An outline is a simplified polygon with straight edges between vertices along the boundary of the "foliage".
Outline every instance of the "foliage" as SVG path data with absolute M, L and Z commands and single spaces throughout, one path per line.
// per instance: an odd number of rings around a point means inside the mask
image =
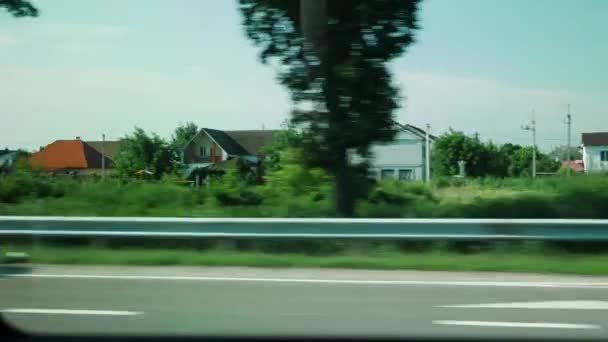
M 231 168 L 223 176 L 211 180 L 211 185 L 209 189 L 217 201 L 219 205 L 226 206 L 260 205 L 263 202 L 261 197 L 239 172 L 239 170 L 235 168 Z
M 560 161 L 566 161 L 568 158 L 568 147 L 563 145 L 554 147 L 548 154 L 548 157 L 552 159 L 556 159 Z M 575 146 L 570 146 L 570 160 L 582 160 L 582 153 L 579 148 Z
M 272 142 L 268 145 L 263 147 L 261 153 L 264 157 L 264 168 L 266 172 L 278 171 L 281 167 L 281 156 L 283 152 L 289 149 L 299 148 L 301 146 L 304 133 L 290 126 L 274 134 Z
M 402 54 L 414 39 L 414 32 L 417 28 L 416 15 L 419 0 L 392 0 L 371 2 L 362 0 L 315 2 L 260 0 L 240 0 L 240 7 L 247 36 L 262 49 L 261 58 L 263 62 L 273 59 L 282 65 L 278 76 L 279 82 L 288 88 L 294 102 L 310 104 L 314 110 L 294 111 L 293 123 L 306 126 L 308 134 L 302 143 L 306 165 L 323 168 L 335 178 L 336 211 L 342 216 L 352 216 L 355 200 L 356 178 L 366 175 L 348 163 L 347 150 L 356 149 L 363 155 L 367 155 L 372 142 L 387 141 L 393 138 L 395 131 L 391 121 L 394 110 L 398 108 L 398 92 L 392 83 L 386 63 Z
M 175 152 L 178 158 L 181 151 L 192 138 L 198 133 L 199 129 L 197 125 L 192 122 L 188 122 L 184 124 L 181 124 L 175 129 L 171 139 L 170 146 Z
M 458 160 L 465 160 L 466 176 L 479 177 L 510 177 L 531 176 L 533 147 L 525 147 L 508 143 L 501 145 L 497 145 L 492 142 L 482 143 L 477 136 L 469 136 L 460 131 L 456 131 L 450 130 L 437 138 L 434 143 L 431 158 L 432 169 L 435 176 L 442 177 L 455 175 L 459 173 Z M 560 164 L 547 155 L 536 150 L 537 172 L 556 172 Z
M 38 174 L 17 170 L 8 176 L 0 177 L 0 202 L 9 203 L 17 203 L 28 197 L 46 198 L 47 197 L 61 197 L 66 193 L 68 183 L 57 180 L 53 181 L 47 176 L 43 174 Z
M 434 141 L 432 153 L 431 152 L 433 174 L 439 176 L 446 176 L 457 175 L 459 172 L 458 161 L 463 160 L 466 162 L 465 167 L 466 175 L 475 177 L 487 175 L 491 158 L 496 160 L 499 158 L 492 158 L 491 151 L 481 142 L 477 136 L 467 136 L 462 132 L 451 130 L 440 136 Z M 498 149 L 491 145 L 495 156 L 499 154 Z M 500 167 L 495 164 L 494 168 Z
M 129 178 L 134 176 L 136 171 L 143 170 L 147 170 L 153 173 L 154 178 L 159 179 L 165 174 L 173 170 L 174 166 L 174 157 L 172 153 L 171 148 L 167 142 L 154 133 L 150 134 L 146 133 L 143 129 L 136 127 L 133 133 L 122 138 L 119 150 L 114 160 L 114 166 L 119 176 Z
M 532 172 L 532 165 L 533 147 L 524 147 L 515 151 L 511 157 L 511 160 L 509 168 L 509 175 L 514 177 L 523 176 L 530 176 Z M 559 168 L 560 164 L 559 162 L 554 160 L 536 149 L 536 172 L 557 172 Z
M 4 8 L 6 10 L 12 15 L 16 17 L 37 17 L 39 13 L 38 9 L 34 6 L 28 1 L 24 0 L 0 0 L 0 9 Z

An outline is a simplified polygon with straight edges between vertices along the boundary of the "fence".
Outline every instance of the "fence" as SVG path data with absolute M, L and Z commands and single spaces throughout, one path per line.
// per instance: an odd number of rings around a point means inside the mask
M 608 241 L 608 220 L 576 219 L 352 219 L 244 218 L 171 218 L 113 217 L 38 217 L 0 216 L 0 235 L 20 236 L 129 237 L 185 238 L 262 238 L 367 239 L 430 240 L 436 239 L 449 240 L 519 240 L 576 241 Z

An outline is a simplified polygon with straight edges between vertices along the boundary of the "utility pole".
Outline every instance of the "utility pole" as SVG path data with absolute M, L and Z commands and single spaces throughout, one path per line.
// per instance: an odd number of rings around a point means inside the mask
M 567 128 L 567 175 L 570 176 L 571 174 L 571 122 L 572 124 L 570 109 L 570 104 L 568 104 L 568 108 L 566 120 Z
M 430 127 L 431 129 L 430 124 L 426 124 L 425 145 L 425 174 L 426 182 L 430 182 Z
M 101 154 L 102 155 L 101 157 L 102 175 L 102 179 L 105 178 L 105 134 L 102 134 Z
M 533 109 L 532 116 L 532 120 L 530 125 L 522 125 L 522 130 L 527 130 L 532 132 L 533 143 L 532 166 L 532 178 L 536 178 L 536 127 L 535 114 Z

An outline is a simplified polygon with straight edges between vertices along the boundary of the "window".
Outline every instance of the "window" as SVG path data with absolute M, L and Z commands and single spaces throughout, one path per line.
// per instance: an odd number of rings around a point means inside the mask
M 608 160 L 608 151 L 601 151 L 600 153 L 600 157 L 602 162 L 607 162 Z
M 394 177 L 394 170 L 392 169 L 382 169 L 381 172 L 381 179 L 393 179 Z
M 411 169 L 400 169 L 398 172 L 398 179 L 401 180 L 412 180 L 413 178 L 413 170 Z
M 200 156 L 203 157 L 209 157 L 210 153 L 209 152 L 208 146 L 204 145 L 201 145 L 200 148 Z

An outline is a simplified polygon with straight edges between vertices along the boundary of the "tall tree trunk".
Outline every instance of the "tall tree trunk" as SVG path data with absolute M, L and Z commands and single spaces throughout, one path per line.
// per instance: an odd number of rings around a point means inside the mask
M 329 37 L 327 32 L 328 18 L 327 0 L 301 0 L 300 6 L 302 31 L 305 39 L 304 47 L 307 51 L 312 52 L 320 59 L 321 64 L 317 66 L 309 66 L 309 76 L 310 80 L 320 77 L 325 78 L 325 87 L 324 91 L 325 103 L 330 118 L 328 128 L 330 132 L 340 132 L 343 125 L 345 113 L 339 107 L 339 97 L 336 90 L 338 85 L 335 79 L 334 70 L 339 63 L 329 51 L 332 45 L 329 41 L 336 37 Z M 331 150 L 331 155 L 335 157 L 331 171 L 335 179 L 335 204 L 336 214 L 341 217 L 352 217 L 354 213 L 355 195 L 352 170 L 349 164 L 346 147 L 333 141 L 334 146 L 330 146 Z

